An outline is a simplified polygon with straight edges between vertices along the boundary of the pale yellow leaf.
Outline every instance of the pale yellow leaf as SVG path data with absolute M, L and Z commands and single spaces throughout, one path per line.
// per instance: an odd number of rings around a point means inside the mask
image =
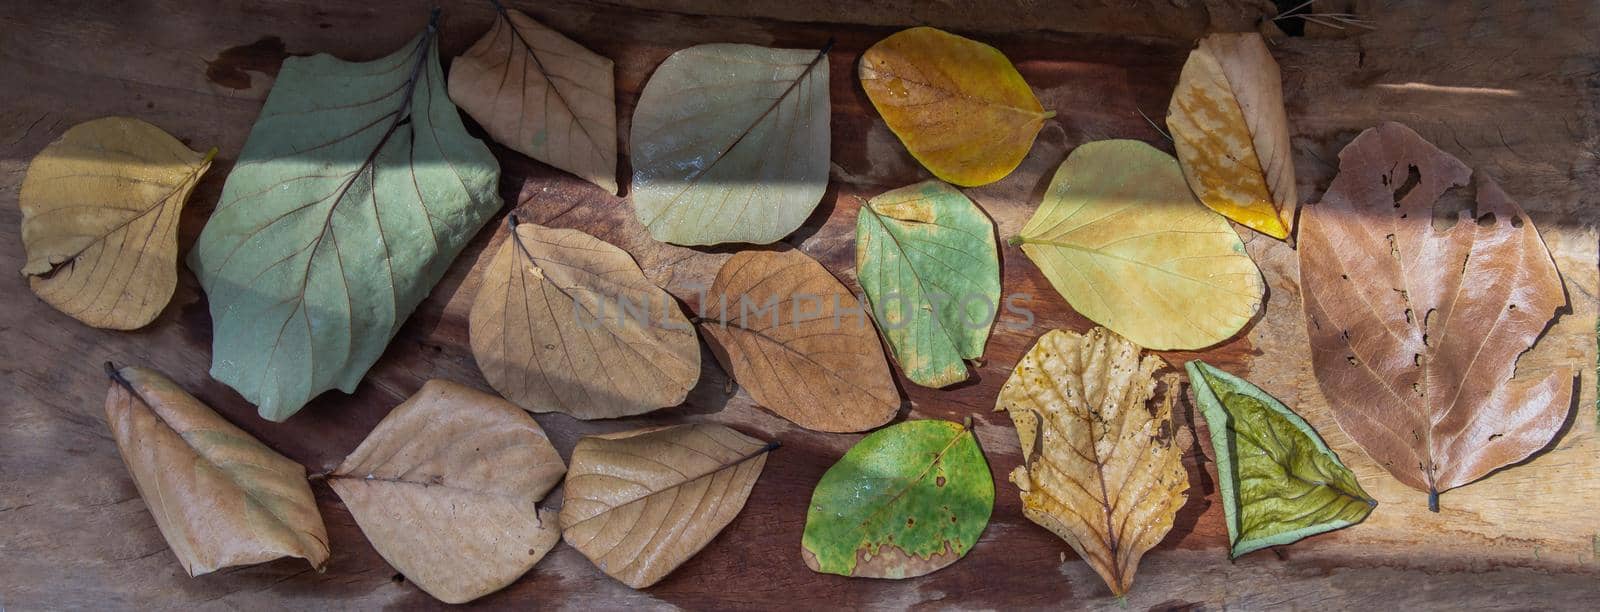
M 132 117 L 106 117 L 75 125 L 33 158 L 21 187 L 22 237 L 28 258 L 22 270 L 34 292 L 55 308 L 93 327 L 134 330 L 153 321 L 172 297 L 176 284 L 177 235 L 180 211 L 216 151 L 201 155 L 157 127 Z

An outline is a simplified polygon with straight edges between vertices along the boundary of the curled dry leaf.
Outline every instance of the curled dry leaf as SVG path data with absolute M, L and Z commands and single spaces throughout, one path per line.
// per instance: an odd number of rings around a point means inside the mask
M 1478 178 L 1475 210 L 1445 210 L 1461 200 L 1454 191 L 1467 184 L 1471 170 L 1402 124 L 1388 123 L 1364 131 L 1340 153 L 1340 171 L 1320 203 L 1307 206 L 1299 234 L 1301 280 L 1315 375 L 1340 427 L 1401 482 L 1429 493 L 1429 508 L 1437 510 L 1437 495 L 1522 460 L 1547 445 L 1562 426 L 1571 407 L 1574 372 L 1564 368 L 1538 374 L 1516 373 L 1517 358 L 1531 347 L 1567 299 L 1558 271 L 1531 219 L 1490 178 Z
M 662 63 L 642 90 L 632 122 L 630 140 L 635 212 L 654 239 L 679 245 L 706 245 L 729 242 L 768 244 L 796 230 L 818 204 L 826 188 L 830 165 L 830 107 L 827 50 L 775 49 L 743 44 L 706 44 L 679 50 Z
M 497 397 L 446 380 L 429 380 L 417 393 L 393 409 L 326 480 L 349 509 L 361 530 L 387 562 L 424 591 L 446 603 L 463 603 L 503 588 L 531 569 L 558 542 L 559 532 L 556 512 L 535 506 L 566 472 L 563 462 L 539 425 L 525 412 Z
M 1245 252 L 1243 242 L 1223 217 L 1198 204 L 1184 181 L 1174 158 L 1137 140 L 1108 140 L 1088 143 L 1075 149 L 1055 174 L 1039 208 L 1014 240 L 1076 311 L 1143 347 L 1160 350 L 1205 348 L 1233 336 L 1256 315 L 1266 288 L 1258 268 Z
M 997 310 L 1001 290 L 999 264 L 993 224 L 975 204 L 955 188 L 938 181 L 929 181 L 883 193 L 860 207 L 856 229 L 856 263 L 858 279 L 872 307 L 873 314 L 908 380 L 935 389 L 968 379 L 965 360 L 981 358 Z
M 905 578 L 923 575 L 952 564 L 971 550 L 986 527 L 993 507 L 994 489 L 989 468 L 969 425 L 940 420 L 913 420 L 879 430 L 862 439 L 823 475 L 811 498 L 802 543 L 802 557 L 813 571 L 858 577 Z
M 1154 373 L 1164 364 L 1154 355 L 1141 356 L 1140 347 L 1098 326 L 1085 335 L 1055 329 L 1047 333 L 1025 354 L 1000 392 L 996 410 L 1007 410 L 1017 428 L 1024 461 L 1009 477 L 1020 488 L 1025 516 L 1066 540 L 1120 598 L 1131 588 L 1140 558 L 1166 535 L 1186 498 L 1187 476 L 1181 462 L 1181 449 L 1175 446 L 1171 410 L 1177 394 L 1177 375 L 1166 376 L 1164 399 L 1153 412 L 1147 405 L 1155 390 Z
M 991 183 L 1007 176 L 1028 153 L 1044 121 L 1055 114 L 1044 110 L 1023 78 L 1003 54 L 991 46 L 930 27 L 914 27 L 889 36 L 865 51 L 860 61 L 858 78 L 876 109 L 913 156 L 938 178 L 958 185 L 975 186 Z
M 190 263 L 209 299 L 214 331 L 211 375 L 256 404 L 263 419 L 283 421 L 324 390 L 337 388 L 350 393 L 467 242 L 499 208 L 498 164 L 485 145 L 468 135 L 447 96 L 438 58 L 435 26 L 430 27 L 393 55 L 357 64 L 322 55 L 287 59 L 228 179 L 220 201 L 191 254 Z
M 22 269 L 32 290 L 51 306 L 93 327 L 124 330 L 140 328 L 154 320 L 171 298 L 176 286 L 177 232 L 181 210 L 201 175 L 208 169 L 215 150 L 203 155 L 191 150 L 158 127 L 131 117 L 107 117 L 76 124 L 32 159 L 18 196 L 22 217 L 22 239 L 28 258 Z
M 226 420 L 163 375 L 150 369 L 106 365 L 112 381 L 105 404 L 108 422 L 119 451 L 167 543 L 191 577 L 228 567 L 255 564 L 283 557 L 303 558 L 320 571 L 329 558 L 328 537 L 302 466 L 278 454 Z
M 705 547 L 741 511 L 764 465 L 767 453 L 778 444 L 765 444 L 722 425 L 695 424 L 637 430 L 582 438 L 574 449 L 560 517 L 564 539 L 610 576 L 636 589 L 653 585 Z
M 1276 399 L 1250 383 L 1195 359 L 1186 365 L 1196 402 L 1209 427 L 1231 546 L 1230 558 L 1264 548 L 1292 543 L 1304 537 L 1342 528 L 1363 521 L 1377 504 L 1311 426 Z
M 585 179 L 613 194 L 617 193 L 616 115 L 614 89 L 614 63 L 517 11 L 495 4 L 499 14 L 489 32 L 452 63 L 447 87 L 451 100 L 479 122 L 494 140 L 528 156 Z
M 700 307 L 699 324 L 714 355 L 737 382 L 745 387 L 757 403 L 808 429 L 831 432 L 865 431 L 889 422 L 900 408 L 899 396 L 876 334 L 858 300 L 821 265 L 798 250 L 746 251 L 735 254 L 723 265 Z
M 610 418 L 633 415 L 681 403 L 700 373 L 700 348 L 693 329 L 672 296 L 651 283 L 627 252 L 582 232 L 518 222 L 514 214 L 509 218 L 510 234 L 493 254 L 469 316 L 472 352 L 487 381 L 504 396 L 531 412 L 559 411 L 583 419 Z
M 1274 238 L 1284 239 L 1291 233 L 1297 204 L 1291 142 L 1283 103 L 1280 71 L 1259 33 L 1220 33 L 1207 36 L 1188 57 L 1169 105 L 1167 124 L 1189 185 L 1202 203 L 1231 219 Z

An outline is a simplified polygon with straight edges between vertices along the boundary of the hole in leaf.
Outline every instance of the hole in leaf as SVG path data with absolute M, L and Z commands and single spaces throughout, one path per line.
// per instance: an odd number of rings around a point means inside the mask
M 1346 359 L 1349 364 L 1353 366 L 1358 365 L 1358 361 L 1356 359 L 1353 355 L 1346 355 Z
M 938 476 L 935 481 L 937 487 L 941 487 L 945 486 L 946 482 L 946 478 L 943 476 Z
M 1432 209 L 1432 226 L 1435 231 L 1447 231 L 1461 219 L 1464 214 L 1471 214 L 1475 207 L 1476 193 L 1475 187 L 1470 184 L 1466 186 L 1452 187 L 1446 190 L 1435 202 Z
M 1420 173 L 1418 168 L 1414 165 L 1407 165 L 1407 178 L 1394 192 L 1395 208 L 1401 207 L 1401 201 L 1420 183 Z
M 1477 217 L 1476 222 L 1479 227 L 1483 227 L 1485 228 L 1495 226 L 1497 219 L 1493 212 L 1489 212 Z
M 1512 227 L 1518 229 L 1522 228 L 1525 222 L 1523 217 L 1519 215 L 1512 217 L 1511 222 Z

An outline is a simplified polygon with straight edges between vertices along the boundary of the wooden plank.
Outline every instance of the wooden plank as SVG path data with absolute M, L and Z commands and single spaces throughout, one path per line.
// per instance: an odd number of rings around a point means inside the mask
M 1479 171 L 1490 173 L 1534 215 L 1563 272 L 1572 304 L 1521 367 L 1572 364 L 1582 372 L 1572 423 L 1542 456 L 1444 496 L 1439 515 L 1372 463 L 1334 424 L 1310 373 L 1292 248 L 1245 231 L 1272 289 L 1265 313 L 1244 335 L 1199 356 L 1252 379 L 1302 413 L 1346 460 L 1381 504 L 1365 524 L 1231 562 L 1204 429 L 1187 401 L 1180 409 L 1192 489 L 1170 536 L 1146 558 L 1126 605 L 1137 608 L 1480 606 L 1584 607 L 1600 577 L 1600 452 L 1595 413 L 1596 217 L 1600 215 L 1599 11 L 1589 2 L 1549 2 L 1534 8 L 1482 0 L 1468 9 L 1445 3 L 1356 4 L 1379 28 L 1359 37 L 1278 39 L 1273 49 L 1283 67 L 1302 200 L 1315 201 L 1333 175 L 1337 151 L 1360 130 L 1386 119 L 1402 120 Z M 467 348 L 466 318 L 486 249 L 506 236 L 499 224 L 481 234 L 405 326 L 355 395 L 329 392 L 284 425 L 266 423 L 234 391 L 208 378 L 210 322 L 204 298 L 186 269 L 173 302 L 152 326 L 129 334 L 88 329 L 33 298 L 19 274 L 0 274 L 0 376 L 9 392 L 0 419 L 0 602 L 15 609 L 206 605 L 211 607 L 432 606 L 432 599 L 399 579 L 362 537 L 345 508 L 324 486 L 316 487 L 334 553 L 326 574 L 286 560 L 190 580 L 175 563 L 132 485 L 103 424 L 104 360 L 157 367 L 274 448 L 318 471 L 333 466 L 397 403 L 429 378 L 444 377 L 485 388 Z M 583 434 L 683 421 L 715 421 L 780 442 L 744 513 L 708 548 L 659 585 L 640 593 L 612 581 L 564 544 L 519 582 L 481 602 L 493 606 L 562 605 L 727 608 L 807 604 L 845 607 L 1118 607 L 1098 578 L 1058 539 L 1023 518 L 1014 488 L 1004 480 L 1020 457 L 1010 422 L 990 409 L 1012 365 L 1044 329 L 1087 329 L 1018 249 L 1002 248 L 1005 293 L 1027 295 L 1034 322 L 1003 313 L 975 380 L 937 393 L 901 382 L 912 417 L 974 418 L 999 489 L 993 522 L 969 558 L 934 575 L 907 581 L 850 580 L 806 571 L 798 551 L 806 504 L 815 481 L 859 436 L 809 433 L 755 406 L 711 362 L 686 405 L 639 418 L 588 423 L 553 414 L 538 417 L 564 455 Z M 284 2 L 264 5 L 150 0 L 125 3 L 50 3 L 0 10 L 0 269 L 19 269 L 23 260 L 15 197 L 29 158 L 73 123 L 108 114 L 139 115 L 199 147 L 222 149 L 183 216 L 180 245 L 186 252 L 206 221 L 284 52 L 326 51 L 351 60 L 377 58 L 411 38 L 426 20 L 426 2 Z M 617 62 L 622 137 L 640 88 L 658 63 L 677 48 L 714 40 L 815 48 L 832 36 L 833 180 L 817 213 L 789 241 L 821 261 L 852 288 L 855 200 L 922 179 L 925 175 L 878 119 L 854 79 L 856 57 L 894 26 L 925 18 L 959 29 L 960 15 L 890 4 L 801 11 L 793 2 L 756 2 L 718 16 L 694 15 L 689 2 L 592 3 L 555 0 L 521 8 Z M 969 193 L 1008 237 L 1020 229 L 1065 153 L 1087 141 L 1124 136 L 1170 148 L 1139 114 L 1161 117 L 1190 43 L 1185 39 L 1040 31 L 1072 20 L 1023 21 L 1011 34 L 997 16 L 971 27 L 1010 56 L 1058 118 L 1012 177 Z M 623 200 L 495 145 L 503 170 L 501 193 L 530 221 L 587 230 L 632 252 L 650 277 L 691 304 L 733 249 L 685 249 L 652 242 Z M 1147 3 L 1125 23 L 1086 9 L 1080 31 L 1190 36 L 1192 30 L 1137 25 L 1194 18 L 1187 9 Z M 493 18 L 486 2 L 447 7 L 440 39 L 445 58 L 462 52 Z M 1211 1 L 1210 24 L 1226 9 L 1240 5 Z M 997 13 L 1012 10 L 1030 3 L 997 2 Z M 1175 366 L 1198 354 L 1168 354 Z

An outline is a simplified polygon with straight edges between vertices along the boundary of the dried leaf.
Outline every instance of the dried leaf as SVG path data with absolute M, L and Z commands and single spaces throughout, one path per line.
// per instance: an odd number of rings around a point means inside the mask
M 872 312 L 907 378 L 920 385 L 939 388 L 968 379 L 965 359 L 978 359 L 982 355 L 1000 300 L 999 264 L 992 222 L 965 195 L 943 182 L 929 181 L 883 193 L 861 207 L 856 226 L 856 274 L 873 308 Z
M 1306 206 L 1299 235 L 1301 281 L 1315 375 L 1340 427 L 1402 483 L 1429 492 L 1429 506 L 1437 510 L 1437 494 L 1472 482 L 1499 468 L 1516 463 L 1547 445 L 1562 426 L 1571 407 L 1574 371 L 1562 368 L 1540 374 L 1516 374 L 1516 359 L 1534 344 L 1556 312 L 1567 304 L 1560 276 L 1531 219 L 1488 177 L 1476 181 L 1476 211 L 1445 211 L 1443 204 L 1457 202 L 1453 189 L 1466 185 L 1472 170 L 1401 124 L 1386 123 L 1363 132 L 1340 153 L 1340 171 L 1319 204 Z M 1451 226 L 1435 230 L 1435 215 Z
M 615 195 L 619 190 L 616 178 L 617 146 L 613 63 L 518 11 L 495 4 L 499 14 L 489 32 L 452 63 L 448 83 L 449 98 L 480 123 L 494 140 L 526 155 L 587 180 Z
M 1014 240 L 1076 311 L 1143 347 L 1160 350 L 1205 348 L 1233 336 L 1258 313 L 1266 286 L 1237 234 L 1223 217 L 1198 204 L 1184 182 L 1175 159 L 1141 142 L 1128 140 L 1090 142 L 1074 150 L 1055 175 L 1038 210 Z
M 989 468 L 969 426 L 942 420 L 913 420 L 887 427 L 863 438 L 823 475 L 812 496 L 802 542 L 802 557 L 813 571 L 858 577 L 905 578 L 928 574 L 955 562 L 971 550 L 986 526 L 993 508 L 994 488 Z
M 1360 486 L 1356 478 L 1306 422 L 1274 398 L 1252 384 L 1195 359 L 1186 365 L 1196 402 L 1209 427 L 1231 546 L 1230 557 L 1237 557 L 1262 548 L 1288 544 L 1309 536 L 1361 523 L 1377 504 Z
M 302 466 L 278 454 L 226 420 L 157 371 L 135 367 L 117 368 L 108 363 L 106 367 L 112 382 L 105 402 L 107 419 L 119 451 L 167 543 L 191 577 L 230 567 L 255 564 L 283 557 L 303 558 L 320 572 L 329 558 L 328 537 Z
M 699 326 L 723 369 L 748 390 L 755 402 L 808 429 L 831 432 L 852 432 L 873 429 L 893 419 L 901 402 L 876 334 L 857 299 L 819 263 L 797 250 L 777 251 L 746 251 L 735 254 L 723 265 L 701 305 Z
M 630 140 L 635 212 L 656 240 L 683 245 L 706 245 L 729 242 L 764 244 L 775 242 L 797 229 L 818 204 L 826 188 L 830 164 L 830 109 L 827 50 L 775 49 L 743 44 L 707 44 L 680 50 L 664 60 L 642 90 L 632 122 Z
M 492 256 L 469 317 L 472 352 L 488 382 L 505 397 L 532 412 L 562 412 L 582 419 L 611 418 L 633 415 L 681 403 L 700 375 L 700 350 L 696 334 L 674 299 L 649 281 L 627 252 L 582 232 L 521 223 L 510 216 L 511 233 Z
M 283 421 L 324 390 L 337 388 L 350 393 L 467 242 L 499 208 L 497 161 L 483 144 L 467 134 L 445 92 L 433 24 L 394 55 L 364 63 L 349 63 L 324 55 L 286 60 L 211 218 L 191 255 L 190 264 L 208 295 L 214 330 L 212 375 L 257 405 L 263 419 Z
M 989 184 L 1008 175 L 1028 153 L 1044 121 L 1055 114 L 1044 110 L 1023 78 L 1005 56 L 991 46 L 930 27 L 914 27 L 880 40 L 861 56 L 859 80 L 877 110 L 912 155 L 938 178 L 964 187 Z
M 1206 206 L 1248 227 L 1278 239 L 1287 238 L 1292 228 L 1297 204 L 1292 149 L 1283 102 L 1280 70 L 1258 33 L 1215 33 L 1204 38 L 1186 61 L 1170 103 L 1167 124 L 1190 188 Z
M 419 588 L 445 603 L 463 603 L 504 588 L 528 571 L 555 545 L 559 537 L 556 512 L 535 506 L 562 477 L 566 467 L 541 428 L 527 413 L 499 398 L 450 381 L 429 380 L 418 392 L 393 409 L 327 479 L 372 544 L 385 560 Z
M 31 289 L 49 305 L 90 326 L 127 331 L 151 323 L 169 302 L 176 286 L 177 230 L 181 210 L 200 177 L 208 169 L 215 150 L 203 155 L 191 150 L 158 127 L 131 117 L 106 117 L 75 125 L 35 156 L 29 166 L 18 196 L 22 217 L 22 239 L 28 258 L 22 269 Z
M 574 449 L 560 518 L 564 539 L 610 576 L 636 589 L 653 585 L 705 547 L 741 511 L 764 465 L 767 453 L 778 444 L 765 444 L 722 425 L 692 424 L 630 431 L 582 438 Z
M 1017 428 L 1024 461 L 1009 477 L 1020 488 L 1025 516 L 1067 541 L 1119 597 L 1130 590 L 1140 558 L 1166 535 L 1186 497 L 1188 483 L 1170 417 L 1177 390 L 1176 375 L 1166 376 L 1164 399 L 1153 412 L 1147 405 L 1157 385 L 1152 375 L 1164 364 L 1156 355 L 1140 356 L 1140 347 L 1098 326 L 1085 335 L 1055 329 L 1047 333 L 1025 354 L 1000 392 L 996 410 L 1007 410 Z

